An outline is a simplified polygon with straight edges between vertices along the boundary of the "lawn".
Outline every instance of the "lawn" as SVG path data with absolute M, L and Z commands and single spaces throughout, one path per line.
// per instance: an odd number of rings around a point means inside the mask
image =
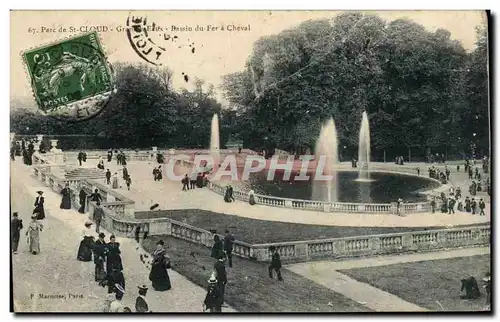
M 339 271 L 357 280 L 371 285 L 395 295 L 407 301 L 432 310 L 443 311 L 437 301 L 443 306 L 445 311 L 479 311 L 484 308 L 486 295 L 483 286 L 482 277 L 489 271 L 491 260 L 489 255 L 480 255 L 476 256 L 409 263 L 345 270 Z M 476 300 L 468 300 L 460 299 L 461 280 L 473 275 L 477 280 L 481 290 L 482 297 Z
M 280 282 L 276 279 L 269 279 L 267 271 L 267 265 L 264 263 L 233 257 L 233 268 L 227 268 L 228 276 L 225 299 L 227 304 L 231 306 L 239 312 L 366 312 L 370 309 L 301 276 L 287 270 L 282 271 L 284 282 Z M 142 242 L 144 247 L 149 253 L 155 248 L 155 244 L 159 239 L 163 239 L 167 248 L 167 252 L 171 259 L 173 269 L 183 275 L 189 280 L 206 289 L 208 280 L 213 270 L 214 259 L 210 257 L 210 249 L 204 246 L 167 236 L 152 236 Z
M 237 240 L 243 241 L 252 244 L 308 240 L 357 236 L 425 230 L 439 229 L 444 227 L 360 227 L 338 226 L 331 226 L 300 224 L 261 220 L 217 213 L 203 210 L 193 209 L 186 210 L 167 210 L 143 212 L 136 212 L 134 216 L 138 219 L 155 218 L 167 217 L 205 230 L 215 229 L 218 233 L 224 233 L 225 229 L 229 228 Z

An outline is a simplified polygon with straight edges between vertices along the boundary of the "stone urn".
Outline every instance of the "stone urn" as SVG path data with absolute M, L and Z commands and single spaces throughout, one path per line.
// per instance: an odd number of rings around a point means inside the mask
M 51 151 L 53 150 L 57 150 L 56 151 L 60 149 L 57 148 L 58 140 L 56 139 L 52 139 L 51 141 L 50 139 L 51 145 Z
M 43 139 L 43 134 L 37 134 L 36 137 L 37 137 L 37 141 L 40 143 Z

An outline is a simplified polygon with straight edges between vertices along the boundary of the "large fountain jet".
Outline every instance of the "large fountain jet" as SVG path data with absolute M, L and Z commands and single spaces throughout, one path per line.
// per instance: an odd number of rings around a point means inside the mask
M 211 125 L 210 149 L 210 152 L 212 157 L 214 161 L 214 166 L 213 164 L 214 169 L 218 168 L 218 166 L 220 162 L 220 149 L 219 128 L 219 124 L 218 115 L 214 114 L 212 118 Z
M 316 162 L 319 162 L 321 155 L 325 160 L 323 174 L 326 176 L 331 175 L 334 179 L 331 181 L 318 181 L 313 175 L 313 200 L 319 200 L 323 201 L 334 202 L 338 200 L 337 192 L 338 188 L 337 174 L 336 167 L 339 161 L 338 158 L 337 132 L 333 118 L 331 118 L 326 124 L 322 126 L 319 137 L 316 143 L 315 156 Z
M 359 174 L 358 181 L 371 181 L 370 178 L 369 166 L 370 158 L 370 131 L 368 117 L 365 110 L 362 114 L 362 120 L 359 135 L 358 157 L 359 165 Z

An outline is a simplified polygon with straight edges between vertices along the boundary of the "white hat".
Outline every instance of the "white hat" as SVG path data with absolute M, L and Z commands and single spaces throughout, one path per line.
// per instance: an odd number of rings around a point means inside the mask
M 209 278 L 208 283 L 214 284 L 218 282 L 217 281 L 216 277 L 215 272 L 212 272 L 210 279 Z
M 125 294 L 125 291 L 123 287 L 119 284 L 115 284 L 115 287 L 117 291 L 123 294 Z

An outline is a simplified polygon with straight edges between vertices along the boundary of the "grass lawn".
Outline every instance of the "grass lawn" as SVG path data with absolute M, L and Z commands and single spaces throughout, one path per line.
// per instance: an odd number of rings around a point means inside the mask
M 312 225 L 259 220 L 195 209 L 187 210 L 168 210 L 141 212 L 136 212 L 135 217 L 139 219 L 167 217 L 205 230 L 215 229 L 219 233 L 224 233 L 225 229 L 229 228 L 237 240 L 243 241 L 252 244 L 320 239 L 368 235 L 437 229 L 444 227 L 354 227 L 334 226 Z
M 357 280 L 371 285 L 395 295 L 407 301 L 432 310 L 443 311 L 436 300 L 443 306 L 446 311 L 481 311 L 485 306 L 486 293 L 482 288 L 483 284 L 482 279 L 490 267 L 490 255 L 480 255 L 476 256 L 409 263 L 345 270 L 339 271 Z M 461 280 L 473 275 L 477 280 L 483 296 L 476 300 L 468 300 L 460 299 Z
M 294 273 L 287 270 L 282 270 L 284 282 L 279 282 L 276 278 L 272 279 L 268 278 L 267 265 L 259 262 L 233 257 L 233 268 L 226 268 L 228 275 L 228 283 L 226 287 L 225 299 L 227 304 L 240 312 L 358 312 L 371 310 L 364 306 Z M 210 257 L 210 249 L 204 246 L 167 236 L 151 236 L 143 242 L 144 248 L 150 252 L 155 248 L 155 244 L 159 239 L 163 239 L 174 270 L 185 276 L 189 280 L 204 288 L 208 285 L 207 281 L 211 274 L 215 260 Z M 190 254 L 194 253 L 194 257 Z M 172 287 L 176 287 L 175 283 Z

